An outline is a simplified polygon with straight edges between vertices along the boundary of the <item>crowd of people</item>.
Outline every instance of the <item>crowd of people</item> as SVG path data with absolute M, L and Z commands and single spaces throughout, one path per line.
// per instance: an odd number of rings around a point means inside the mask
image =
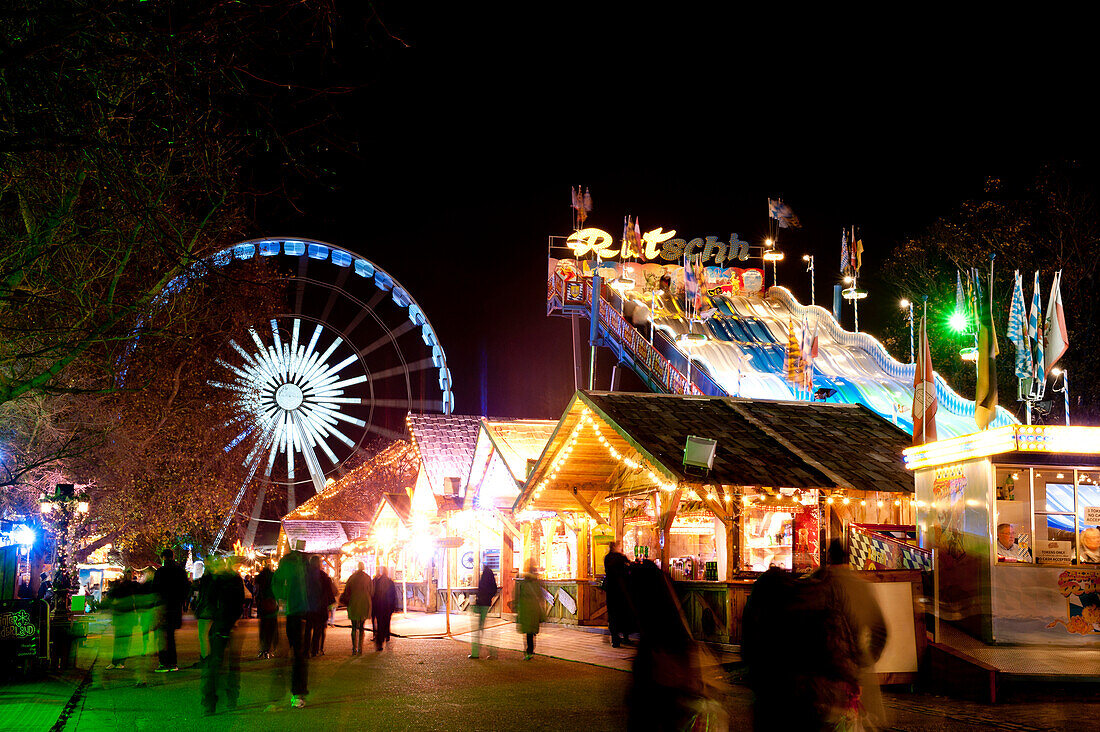
M 391 647 L 390 617 L 398 605 L 397 589 L 384 567 L 371 579 L 361 562 L 339 595 L 337 581 L 324 569 L 320 556 L 307 556 L 301 543 L 281 559 L 275 571 L 268 560 L 254 577 L 241 575 L 238 557 L 209 557 L 193 582 L 170 550 L 163 551 L 159 568 L 127 573 L 111 585 L 104 604 L 111 614 L 110 661 L 95 674 L 102 683 L 104 673 L 131 668 L 137 685 L 146 686 L 152 654 L 156 654 L 155 674 L 180 671 L 175 636 L 182 624 L 185 608 L 191 609 L 197 621 L 200 659 L 190 667 L 201 669 L 200 698 L 204 714 L 214 714 L 220 708 L 235 709 L 240 692 L 240 670 L 243 636 L 237 622 L 255 611 L 259 621 L 259 659 L 282 658 L 274 669 L 270 703 L 277 707 L 289 681 L 291 707 L 301 708 L 308 693 L 308 659 L 325 654 L 325 640 L 337 599 L 348 606 L 354 656 L 362 653 L 368 617 L 373 621 L 375 650 Z M 280 654 L 279 613 L 282 611 L 287 653 Z
M 361 562 L 340 590 L 317 556 L 308 556 L 300 542 L 272 569 L 269 560 L 254 578 L 242 578 L 236 558 L 209 557 L 201 576 L 193 584 L 170 550 L 164 551 L 160 568 L 126 576 L 112 585 L 106 597 L 114 625 L 111 660 L 99 674 L 133 667 L 138 686 L 147 683 L 147 660 L 155 650 L 159 674 L 179 671 L 175 640 L 187 603 L 197 619 L 199 634 L 200 699 L 205 714 L 236 707 L 240 693 L 240 670 L 243 635 L 237 623 L 253 607 L 258 617 L 259 659 L 280 658 L 273 668 L 270 707 L 280 706 L 289 686 L 291 708 L 302 708 L 309 693 L 309 660 L 325 653 L 325 637 L 336 602 L 347 606 L 353 656 L 364 653 L 367 620 L 371 619 L 376 652 L 392 647 L 390 620 L 400 597 L 384 566 L 371 578 Z M 874 728 L 884 722 L 881 703 L 870 670 L 886 645 L 884 618 L 867 585 L 847 568 L 847 556 L 839 544 L 830 547 L 827 567 L 805 578 L 774 568 L 759 577 L 744 610 L 742 652 L 754 698 L 754 726 L 758 729 Z M 721 701 L 726 681 L 717 660 L 693 638 L 668 573 L 647 559 L 630 562 L 613 542 L 603 562 L 610 643 L 616 647 L 637 637 L 627 725 L 632 729 L 724 728 L 725 721 Z M 531 660 L 542 620 L 546 592 L 532 564 L 515 586 L 516 630 L 525 637 L 523 659 Z M 497 651 L 483 643 L 484 621 L 499 589 L 492 568 L 483 567 L 472 609 L 478 621 L 469 658 L 495 657 Z M 278 653 L 284 636 L 287 650 Z

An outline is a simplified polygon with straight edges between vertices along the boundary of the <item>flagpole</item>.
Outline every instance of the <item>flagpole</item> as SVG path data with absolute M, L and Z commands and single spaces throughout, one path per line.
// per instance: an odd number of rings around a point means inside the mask
M 926 326 L 927 320 L 927 295 L 925 295 L 923 301 L 922 332 L 921 344 L 922 346 L 921 361 L 922 367 L 927 364 L 928 358 L 926 351 L 929 346 L 927 342 Z M 923 391 L 928 387 L 922 385 L 922 445 L 927 443 L 926 435 L 927 415 L 927 407 L 926 396 Z M 930 374 L 923 374 L 925 384 L 928 381 Z M 934 375 L 932 375 L 933 388 L 935 388 L 934 379 Z

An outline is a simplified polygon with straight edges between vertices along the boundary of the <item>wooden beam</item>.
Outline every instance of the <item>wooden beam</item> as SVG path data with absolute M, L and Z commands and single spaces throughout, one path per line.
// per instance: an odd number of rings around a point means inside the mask
M 598 524 L 605 526 L 610 526 L 607 520 L 603 518 L 583 496 L 575 488 L 573 491 L 573 496 L 576 501 L 584 510 L 587 514 L 597 521 Z
M 726 510 L 721 506 L 720 502 L 711 500 L 702 489 L 700 485 L 691 485 L 693 491 L 698 498 L 702 502 L 724 523 L 728 524 L 730 521 L 730 517 Z

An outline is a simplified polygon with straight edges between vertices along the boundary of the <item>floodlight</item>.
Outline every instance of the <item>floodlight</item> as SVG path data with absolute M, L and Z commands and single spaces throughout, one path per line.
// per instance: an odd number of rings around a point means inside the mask
M 703 438 L 689 435 L 686 440 L 683 461 L 684 465 L 701 468 L 709 470 L 713 467 L 713 463 L 716 450 L 717 441 L 713 439 Z

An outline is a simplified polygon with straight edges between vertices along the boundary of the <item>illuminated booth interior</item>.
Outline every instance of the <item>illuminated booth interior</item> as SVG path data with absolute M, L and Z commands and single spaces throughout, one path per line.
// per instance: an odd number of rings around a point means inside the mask
M 1100 645 L 1100 428 L 1017 425 L 906 449 L 906 465 L 916 473 L 918 531 L 922 546 L 936 551 L 937 601 L 940 618 L 985 643 L 1035 645 Z M 939 626 L 936 637 L 952 629 Z

